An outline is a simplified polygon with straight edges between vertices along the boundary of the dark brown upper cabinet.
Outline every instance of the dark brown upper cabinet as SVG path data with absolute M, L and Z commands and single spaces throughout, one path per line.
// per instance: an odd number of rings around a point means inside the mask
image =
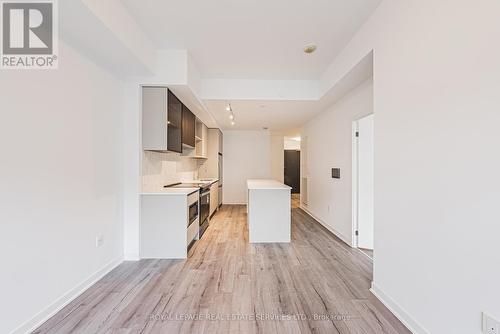
M 196 118 L 194 114 L 185 106 L 183 106 L 182 117 L 182 144 L 191 148 L 195 148 L 195 136 L 196 122 Z
M 166 152 L 168 151 L 182 153 L 182 123 L 183 105 L 177 97 L 165 87 L 142 87 L 142 134 L 143 150 Z
M 175 152 L 182 153 L 182 131 L 183 109 L 183 105 L 181 101 L 168 89 L 168 131 L 167 150 Z

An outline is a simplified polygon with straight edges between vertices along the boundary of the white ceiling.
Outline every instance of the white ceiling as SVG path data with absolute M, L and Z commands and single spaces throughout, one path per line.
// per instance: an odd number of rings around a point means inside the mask
M 231 106 L 235 117 L 235 124 L 233 127 L 229 118 L 229 113 L 226 109 L 226 102 L 221 100 L 206 100 L 205 104 L 215 118 L 222 129 L 229 130 L 259 130 L 267 126 L 269 130 L 295 134 L 300 127 L 317 113 L 317 102 L 313 101 L 246 101 L 240 100 L 231 102 Z
M 182 1 L 166 0 L 121 0 L 131 14 L 157 47 L 163 49 L 188 49 L 203 78 L 290 79 L 317 79 L 320 75 L 344 47 L 356 31 L 382 0 L 209 0 L 186 0 Z M 317 44 L 318 50 L 313 55 L 305 55 L 302 50 L 305 45 L 312 43 Z
M 206 107 L 221 128 L 227 130 L 259 130 L 264 127 L 268 127 L 272 131 L 282 132 L 283 134 L 291 136 L 296 136 L 300 133 L 299 129 L 316 115 L 341 99 L 350 91 L 373 76 L 373 54 L 369 52 L 359 63 L 355 65 L 347 75 L 342 78 L 334 88 L 330 89 L 326 94 L 319 99 L 305 101 L 289 100 L 271 101 L 267 100 L 234 100 L 230 101 L 209 99 L 204 101 Z M 230 114 L 225 108 L 229 102 L 235 116 L 235 126 L 231 125 Z

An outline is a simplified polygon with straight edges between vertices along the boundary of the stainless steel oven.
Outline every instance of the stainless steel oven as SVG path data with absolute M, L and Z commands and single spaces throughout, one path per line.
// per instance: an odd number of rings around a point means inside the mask
M 210 198 L 210 183 L 203 182 L 183 183 L 178 182 L 173 184 L 165 185 L 164 188 L 199 188 L 200 197 L 197 205 L 193 204 L 189 206 L 189 222 L 188 227 L 199 216 L 199 239 L 203 235 L 209 224 Z
M 209 223 L 210 200 L 210 187 L 203 187 L 200 191 L 200 218 L 199 220 L 200 224 L 199 233 L 199 237 L 201 238 L 203 234 L 208 227 Z
M 189 212 L 188 210 L 189 215 L 188 226 L 192 224 L 198 217 L 199 213 L 199 203 L 200 202 L 196 201 L 189 206 Z

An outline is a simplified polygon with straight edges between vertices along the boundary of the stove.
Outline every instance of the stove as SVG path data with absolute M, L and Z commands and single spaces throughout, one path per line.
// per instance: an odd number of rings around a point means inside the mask
M 165 187 L 163 188 L 199 188 L 202 190 L 211 188 L 210 187 L 210 183 L 204 182 L 183 183 L 182 183 L 180 181 L 179 183 L 175 183 L 163 186 Z

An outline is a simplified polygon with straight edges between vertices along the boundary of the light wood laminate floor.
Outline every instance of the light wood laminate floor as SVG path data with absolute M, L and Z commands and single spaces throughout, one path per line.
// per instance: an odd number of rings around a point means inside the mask
M 34 333 L 206 333 L 341 333 L 378 334 L 411 333 L 369 292 L 372 276 L 371 261 L 357 250 L 349 247 L 332 235 L 298 207 L 295 200 L 292 211 L 292 244 L 249 244 L 246 222 L 246 208 L 242 206 L 223 206 L 213 219 L 203 238 L 192 247 L 189 260 L 147 260 L 123 263 L 40 327 Z
M 373 255 L 374 251 L 369 249 L 359 248 L 359 250 L 371 259 L 373 259 Z
M 296 208 L 300 207 L 300 194 L 298 193 L 292 193 L 291 196 L 291 204 L 292 208 Z

